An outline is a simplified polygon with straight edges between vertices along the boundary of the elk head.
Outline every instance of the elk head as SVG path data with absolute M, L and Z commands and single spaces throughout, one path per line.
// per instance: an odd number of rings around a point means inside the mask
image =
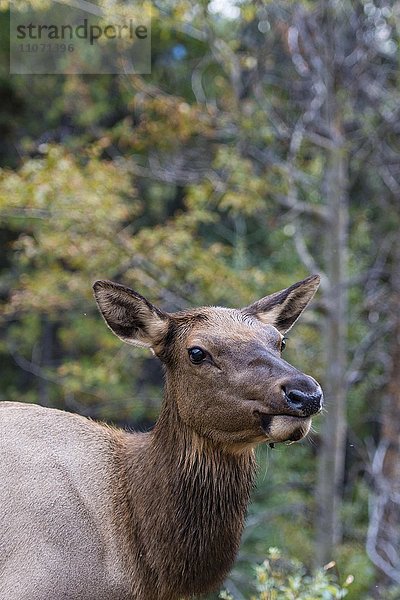
M 124 286 L 108 281 L 97 281 L 94 285 L 95 298 L 106 322 L 113 332 L 126 343 L 150 347 L 165 365 L 168 401 L 173 402 L 181 421 L 199 435 L 224 448 L 234 451 L 263 442 L 297 441 L 308 434 L 311 424 L 311 417 L 321 411 L 323 400 L 321 387 L 311 376 L 301 373 L 282 358 L 285 335 L 312 299 L 319 284 L 319 276 L 313 275 L 283 290 L 268 296 L 242 309 L 204 307 L 173 313 L 162 312 L 136 292 Z

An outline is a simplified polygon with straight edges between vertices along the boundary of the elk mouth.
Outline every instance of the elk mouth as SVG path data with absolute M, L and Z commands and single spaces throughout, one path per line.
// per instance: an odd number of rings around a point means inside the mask
M 274 418 L 282 417 L 291 424 L 290 430 L 291 430 L 289 435 L 283 439 L 279 439 L 279 441 L 294 442 L 298 441 L 307 435 L 310 426 L 311 416 L 298 416 L 291 414 L 284 413 L 272 414 L 263 413 L 256 411 L 257 416 L 259 417 L 261 429 L 265 435 L 270 437 L 274 432 L 271 431 Z
M 258 413 L 259 415 L 262 430 L 266 433 L 269 431 L 273 415 L 266 414 L 262 413 Z

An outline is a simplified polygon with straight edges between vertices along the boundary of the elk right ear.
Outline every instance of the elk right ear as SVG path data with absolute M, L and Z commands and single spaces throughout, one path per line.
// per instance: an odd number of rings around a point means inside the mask
M 95 282 L 93 286 L 94 294 L 99 309 L 108 326 L 123 341 L 133 345 L 153 348 L 159 345 L 168 331 L 169 317 L 135 291 L 122 285 L 109 281 L 100 280 Z
M 254 316 L 264 323 L 268 323 L 273 325 L 283 334 L 287 332 L 293 325 L 307 306 L 313 297 L 320 283 L 320 275 L 312 275 L 301 281 L 296 283 L 285 289 L 267 296 L 242 310 L 247 314 Z

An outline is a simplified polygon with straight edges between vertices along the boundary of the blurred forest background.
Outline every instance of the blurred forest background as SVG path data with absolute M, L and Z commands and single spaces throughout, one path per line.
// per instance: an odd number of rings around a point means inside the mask
M 278 546 L 292 568 L 300 560 L 308 571 L 335 560 L 330 570 L 341 585 L 352 574 L 347 598 L 400 599 L 400 118 L 399 55 L 400 1 L 374 0 L 223 1 L 155 0 L 153 4 L 152 75 L 10 76 L 8 72 L 8 3 L 1 3 L 0 146 L 0 303 L 0 399 L 38 403 L 145 430 L 155 422 L 162 396 L 162 368 L 146 351 L 123 346 L 104 326 L 91 295 L 91 283 L 98 278 L 112 279 L 131 286 L 168 311 L 205 303 L 239 307 L 315 272 L 322 275 L 321 290 L 290 338 L 285 358 L 323 383 L 328 412 L 315 420 L 315 432 L 300 444 L 259 450 L 260 471 L 237 564 L 225 586 L 236 600 L 252 597 L 258 587 L 260 598 L 340 598 L 333 589 L 302 596 L 296 583 L 300 566 L 287 585 L 294 590 L 268 595 L 263 572 L 254 584 L 253 570 Z

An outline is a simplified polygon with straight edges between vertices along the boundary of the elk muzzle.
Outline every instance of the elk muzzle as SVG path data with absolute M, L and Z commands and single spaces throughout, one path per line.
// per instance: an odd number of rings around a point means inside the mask
M 256 410 L 255 414 L 263 431 L 270 443 L 286 441 L 297 441 L 303 438 L 309 432 L 311 424 L 311 417 L 320 412 L 323 405 L 323 394 L 320 385 L 310 376 L 297 372 L 279 383 L 277 394 L 279 399 L 275 400 L 274 404 L 265 410 Z

